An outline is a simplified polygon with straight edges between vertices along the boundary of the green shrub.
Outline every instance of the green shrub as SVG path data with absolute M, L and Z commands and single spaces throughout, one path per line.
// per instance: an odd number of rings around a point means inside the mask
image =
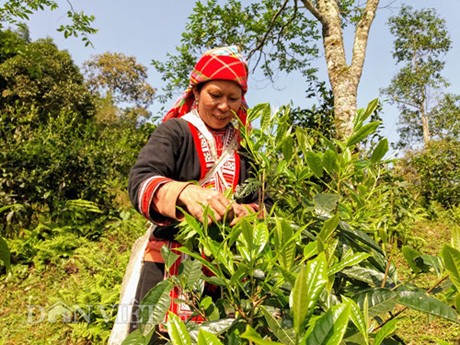
M 308 130 L 291 127 L 288 110 L 272 114 L 268 105 L 256 106 L 249 114 L 251 121 L 260 118 L 260 128 L 243 134 L 245 147 L 254 157 L 258 173 L 257 178 L 248 182 L 248 187 L 265 185 L 276 201 L 271 213 L 258 220 L 255 215 L 248 216 L 232 228 L 224 223 L 213 226 L 200 223 L 188 214 L 181 227 L 179 241 L 183 246 L 178 250 L 190 257 L 182 261 L 179 275 L 168 278 L 150 291 L 141 303 L 150 307 L 141 312 L 139 329 L 129 335 L 124 343 L 147 344 L 156 327 L 164 321 L 170 302 L 169 291 L 176 286 L 184 292 L 181 302 L 187 304 L 196 316 L 204 318 L 204 323 L 183 322 L 170 313 L 166 325 L 172 344 L 212 343 L 219 344 L 253 343 L 258 344 L 366 344 L 400 340 L 394 333 L 399 319 L 398 304 L 458 323 L 458 314 L 451 306 L 427 293 L 441 286 L 444 272 L 440 258 L 426 257 L 414 249 L 405 249 L 415 274 L 435 271 L 439 278 L 430 289 L 419 287 L 411 281 L 401 281 L 398 272 L 387 251 L 393 249 L 400 233 L 394 230 L 398 222 L 404 226 L 413 224 L 414 218 L 409 211 L 401 212 L 405 205 L 411 205 L 411 201 L 399 201 L 400 185 L 389 188 L 385 181 L 391 175 L 382 161 L 389 145 L 384 138 L 368 152 L 359 148 L 360 143 L 375 132 L 378 123 L 366 121 L 378 103 L 372 101 L 368 108 L 359 111 L 355 119 L 353 136 L 344 141 L 331 141 L 319 135 L 309 136 Z M 212 301 L 200 288 L 204 282 L 213 284 L 222 289 L 222 298 Z M 178 253 L 162 248 L 167 268 L 177 259 Z M 455 250 L 445 250 L 446 259 L 456 255 Z M 448 268 L 453 271 L 460 266 L 453 259 Z M 213 274 L 204 275 L 201 268 L 205 268 Z

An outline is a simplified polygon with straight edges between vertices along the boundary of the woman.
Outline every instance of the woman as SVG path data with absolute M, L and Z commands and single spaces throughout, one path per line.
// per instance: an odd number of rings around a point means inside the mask
M 139 303 L 149 290 L 164 278 L 164 262 L 160 253 L 161 246 L 172 244 L 178 229 L 174 226 L 184 218 L 178 207 L 184 210 L 202 222 L 212 223 L 211 217 L 204 219 L 204 207 L 208 206 L 216 221 L 227 220 L 232 225 L 248 213 L 261 211 L 258 202 L 259 196 L 257 192 L 247 196 L 241 200 L 230 201 L 223 193 L 229 189 L 233 191 L 250 176 L 250 165 L 246 156 L 239 152 L 239 132 L 232 123 L 245 126 L 247 106 L 244 97 L 247 90 L 248 67 L 244 59 L 235 46 L 210 49 L 199 60 L 192 71 L 189 86 L 154 132 L 140 154 L 130 173 L 129 180 L 129 194 L 135 208 L 150 221 L 157 225 L 152 232 L 144 257 L 144 264 L 138 288 L 136 299 Z M 271 202 L 267 197 L 265 205 L 271 206 Z

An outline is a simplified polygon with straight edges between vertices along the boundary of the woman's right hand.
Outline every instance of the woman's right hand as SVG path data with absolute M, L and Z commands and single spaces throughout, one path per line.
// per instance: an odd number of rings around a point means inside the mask
M 224 219 L 228 221 L 232 221 L 235 215 L 232 201 L 226 198 L 224 194 L 217 191 L 196 185 L 190 184 L 182 190 L 182 191 L 179 195 L 177 205 L 186 209 L 187 212 L 200 221 L 204 223 L 204 211 L 207 206 L 213 214 L 216 221 L 221 221 Z M 213 220 L 208 215 L 208 224 L 212 223 Z

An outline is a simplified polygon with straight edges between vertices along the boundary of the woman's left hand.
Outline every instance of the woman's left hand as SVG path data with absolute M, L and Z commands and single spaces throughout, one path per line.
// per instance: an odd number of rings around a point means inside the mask
M 239 204 L 235 202 L 232 205 L 234 216 L 230 223 L 230 226 L 234 226 L 241 218 L 255 212 L 252 208 L 251 206 L 244 204 Z

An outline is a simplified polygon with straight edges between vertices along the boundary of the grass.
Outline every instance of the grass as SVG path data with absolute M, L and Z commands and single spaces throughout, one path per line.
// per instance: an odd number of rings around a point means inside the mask
M 105 343 L 109 336 L 116 314 L 116 307 L 119 297 L 119 289 L 129 257 L 132 243 L 145 231 L 144 220 L 136 219 L 124 221 L 120 220 L 110 223 L 103 235 L 96 241 L 87 240 L 68 257 L 55 259 L 50 263 L 35 265 L 31 263 L 14 265 L 12 274 L 0 278 L 0 320 L 0 345 L 49 344 L 67 344 L 80 345 Z
M 97 241 L 87 241 L 66 258 L 60 258 L 46 265 L 18 264 L 14 266 L 13 275 L 0 277 L 0 320 L 0 345 L 49 344 L 81 345 L 106 343 L 115 317 L 116 309 L 111 307 L 118 302 L 118 292 L 130 252 L 131 245 L 145 230 L 143 219 L 137 218 L 135 220 L 119 221 L 112 224 Z M 436 318 L 411 310 L 406 310 L 397 330 L 398 334 L 408 345 L 440 344 L 437 339 L 444 341 L 448 344 L 460 345 L 460 328 L 451 322 Z M 419 250 L 425 254 L 438 255 L 443 245 L 450 242 L 450 227 L 439 221 L 425 221 L 412 230 L 415 237 L 419 238 Z M 398 249 L 395 261 L 402 279 L 409 278 L 411 273 Z M 82 312 L 73 314 L 71 322 L 65 322 L 61 307 L 72 307 L 76 305 L 82 307 Z M 434 274 L 425 274 L 417 278 L 417 285 L 429 288 L 437 278 Z M 97 309 L 89 311 L 83 306 L 104 306 L 103 312 Z M 53 310 L 59 317 L 53 321 Z
M 444 341 L 450 344 L 460 345 L 460 326 L 449 321 L 412 310 L 406 310 L 403 314 L 404 318 L 398 325 L 398 335 L 409 345 L 439 344 L 439 341 Z M 451 240 L 450 226 L 442 221 L 425 221 L 417 223 L 412 232 L 417 238 L 421 239 L 419 251 L 424 254 L 433 255 L 439 255 L 444 244 L 449 244 Z M 428 289 L 432 287 L 440 278 L 435 273 L 421 274 L 415 281 L 418 286 Z M 410 278 L 412 274 L 402 255 L 400 250 L 395 258 L 395 262 L 399 270 L 399 274 L 403 280 Z M 442 295 L 437 297 L 442 299 Z

